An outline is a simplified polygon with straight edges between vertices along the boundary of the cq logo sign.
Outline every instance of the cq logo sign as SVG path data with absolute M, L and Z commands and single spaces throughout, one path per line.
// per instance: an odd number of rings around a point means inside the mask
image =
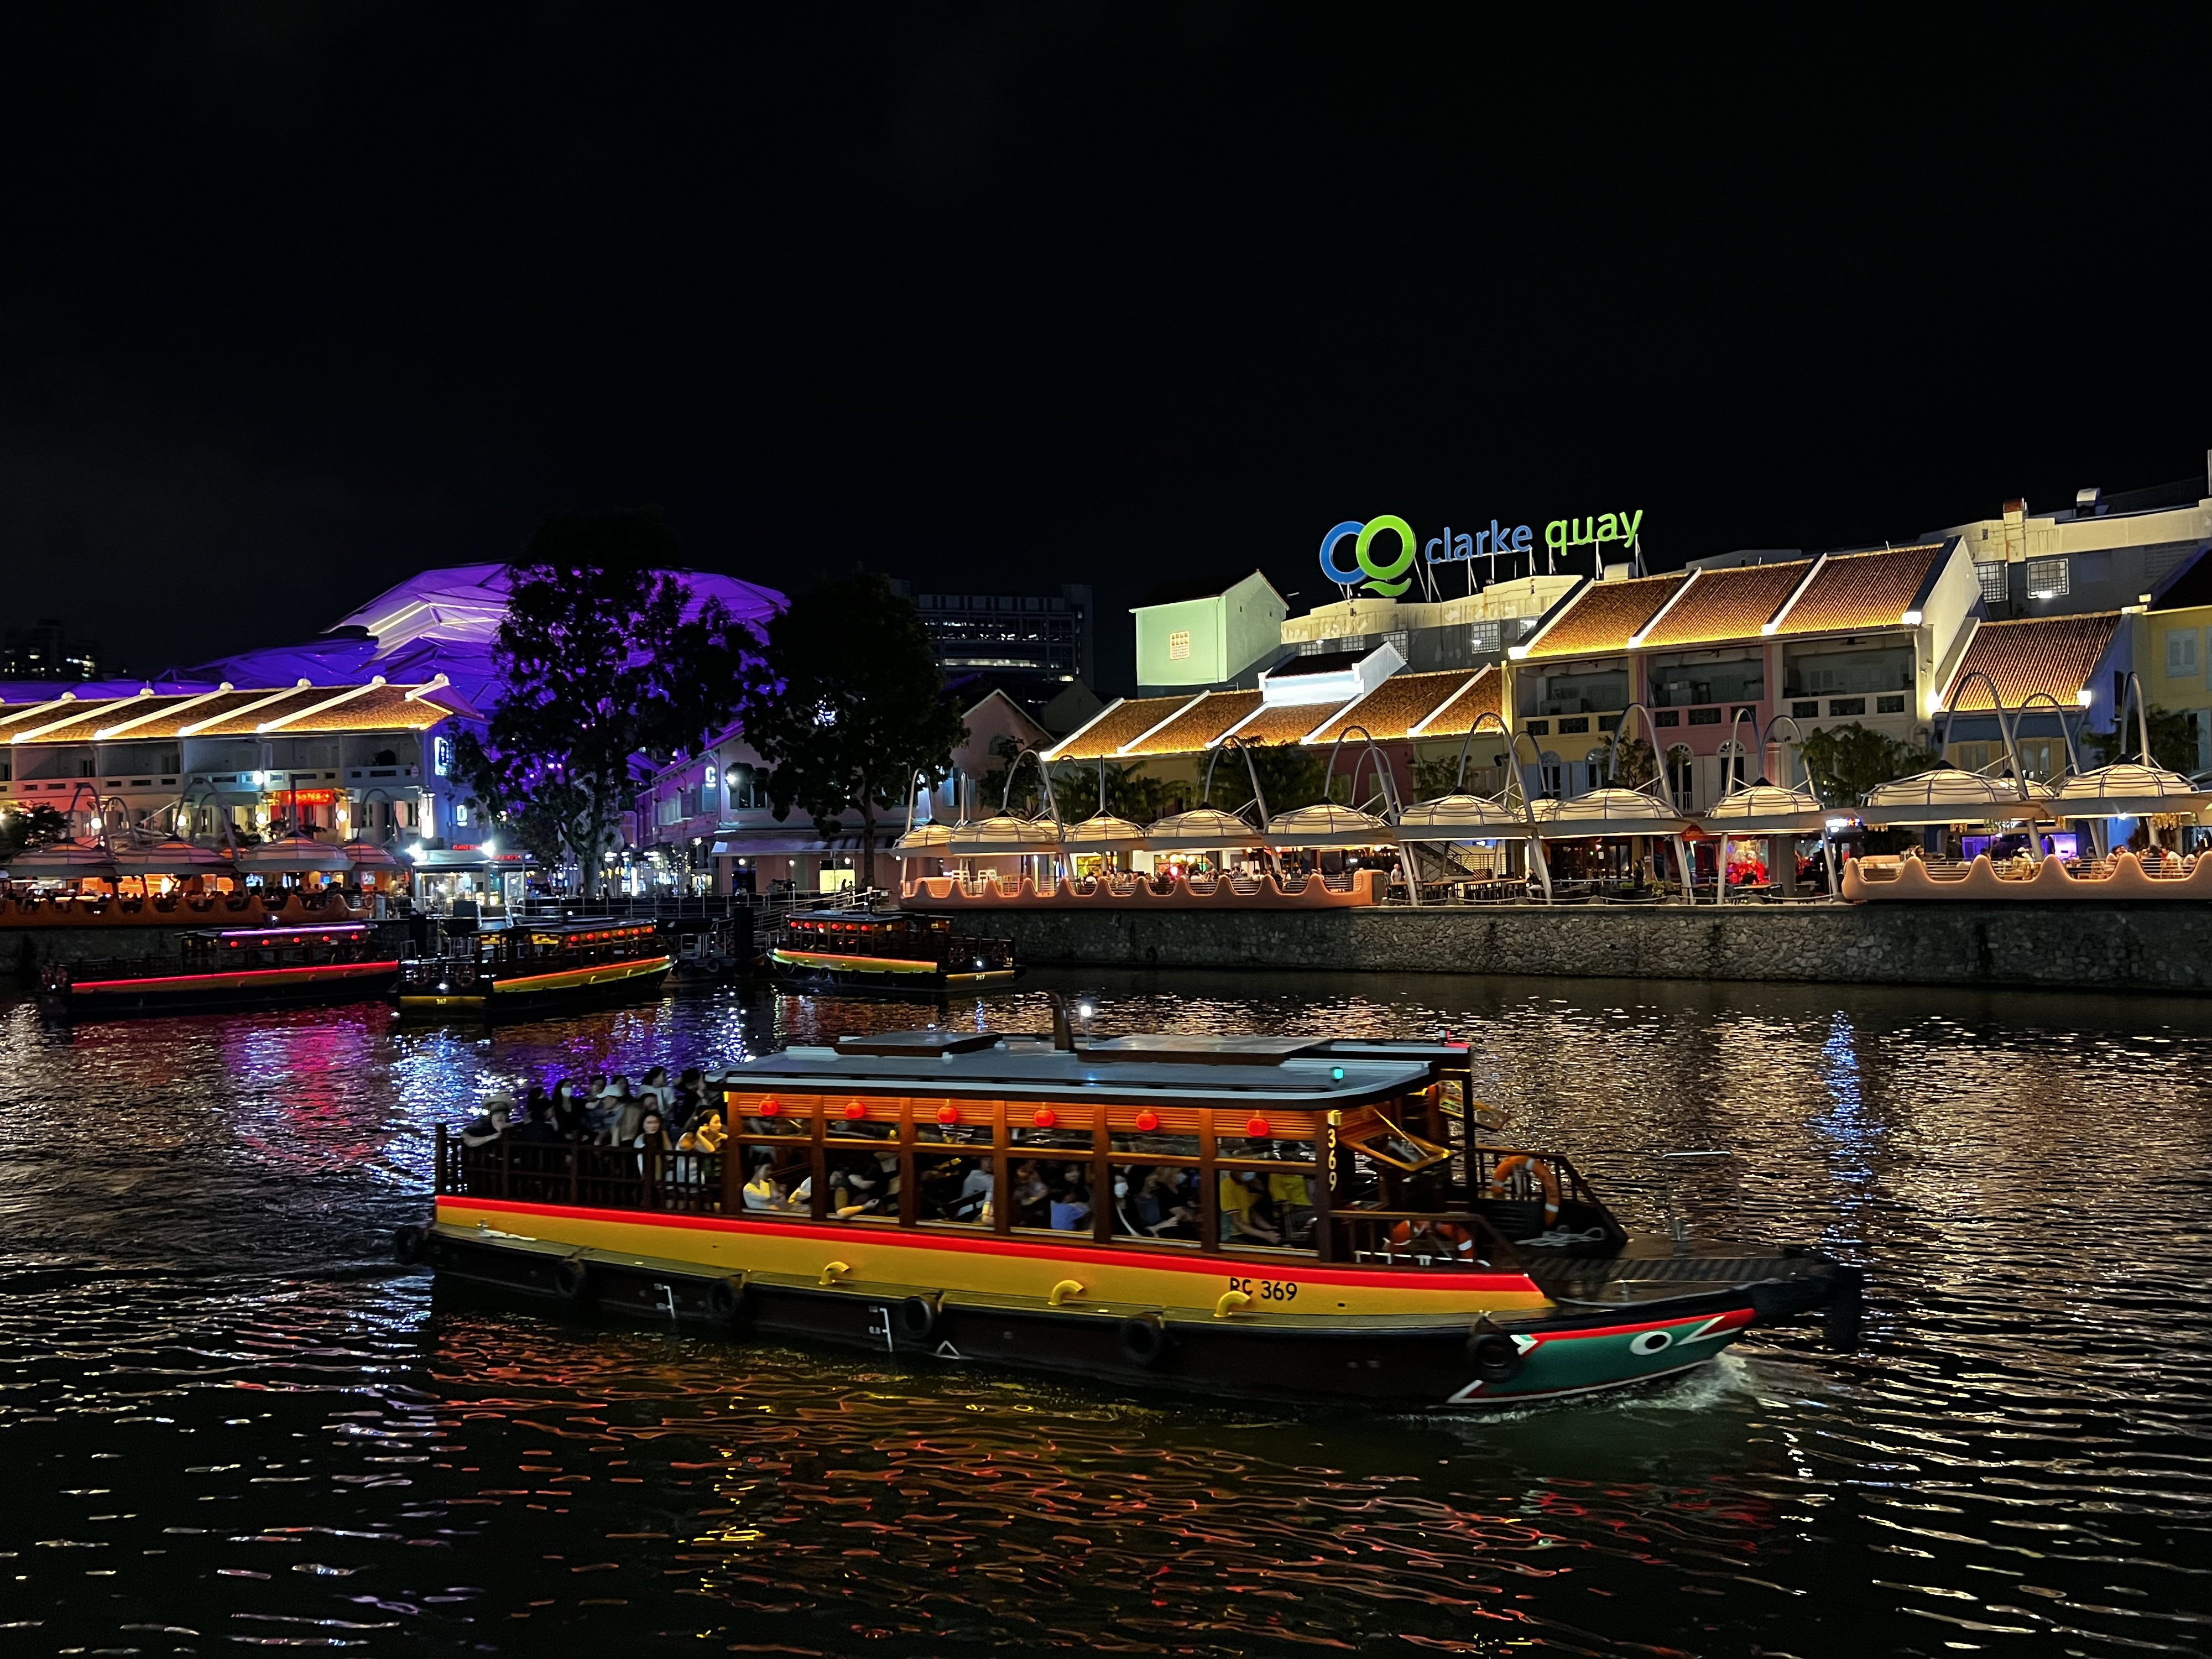
M 1386 514 L 1366 522 L 1346 521 L 1334 527 L 1324 536 L 1320 547 L 1320 567 L 1328 580 L 1341 586 L 1362 585 L 1381 596 L 1395 598 L 1407 591 L 1411 580 L 1406 574 L 1414 563 L 1417 544 L 1413 531 L 1404 519 Z M 1387 563 L 1376 562 L 1373 544 L 1380 532 L 1391 532 L 1397 538 L 1396 555 Z M 1335 556 L 1337 548 L 1346 538 L 1354 538 L 1353 554 L 1357 568 L 1347 570 L 1339 567 Z

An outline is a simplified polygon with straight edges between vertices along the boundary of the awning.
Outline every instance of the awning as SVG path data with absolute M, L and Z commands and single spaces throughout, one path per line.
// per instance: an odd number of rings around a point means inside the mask
M 792 833 L 751 837 L 736 836 L 717 839 L 712 846 L 711 857 L 748 857 L 765 855 L 843 854 L 860 851 L 860 841 L 857 835 L 836 836 L 826 842 L 820 838 Z M 878 851 L 888 853 L 896 839 L 887 826 L 877 842 Z

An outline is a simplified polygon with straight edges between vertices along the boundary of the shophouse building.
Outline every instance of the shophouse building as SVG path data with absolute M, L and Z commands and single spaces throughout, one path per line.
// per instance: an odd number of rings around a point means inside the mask
M 1524 765 L 1541 764 L 1538 785 L 1546 793 L 1575 794 L 1602 781 L 1612 736 L 1631 703 L 1644 703 L 1671 795 L 1692 813 L 1778 763 L 1762 750 L 1770 729 L 1783 737 L 1854 722 L 1924 748 L 1931 716 L 1965 650 L 1978 611 L 1978 590 L 1963 544 L 1955 540 L 1817 556 L 1746 554 L 1695 565 L 1679 574 L 1581 583 L 1508 655 L 1507 697 Z
M 688 894 L 837 891 L 853 886 L 893 886 L 898 877 L 898 861 L 888 850 L 907 825 L 904 807 L 888 809 L 877 817 L 877 863 L 872 877 L 865 868 L 861 815 L 849 806 L 826 837 L 801 808 L 778 820 L 770 804 L 767 766 L 734 726 L 700 754 L 656 771 L 637 793 L 634 817 L 639 884 Z M 1053 740 L 1042 726 L 1003 690 L 991 688 L 962 709 L 969 736 L 951 757 L 951 774 L 915 803 L 919 820 L 957 821 L 978 781 L 1000 767 L 1005 746 L 1042 748 Z M 997 801 L 975 803 L 967 804 L 981 815 L 999 810 Z

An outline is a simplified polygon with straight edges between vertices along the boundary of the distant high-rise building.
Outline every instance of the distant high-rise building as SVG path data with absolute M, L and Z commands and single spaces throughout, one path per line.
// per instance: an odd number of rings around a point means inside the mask
M 0 679 L 91 680 L 100 676 L 100 646 L 96 641 L 70 637 L 64 623 L 58 618 L 42 618 L 28 627 L 7 629 L 0 636 Z
M 1094 667 L 1092 592 L 1088 584 L 1065 584 L 1051 593 L 998 594 L 912 592 L 912 583 L 894 580 L 894 590 L 911 597 L 931 639 L 936 660 L 948 676 L 976 670 L 1004 676 L 1029 676 L 1062 682 L 1091 681 Z

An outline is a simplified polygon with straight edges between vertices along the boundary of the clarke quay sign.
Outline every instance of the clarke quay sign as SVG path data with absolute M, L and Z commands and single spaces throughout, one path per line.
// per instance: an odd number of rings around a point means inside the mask
M 1454 532 L 1449 526 L 1423 544 L 1405 519 L 1386 514 L 1366 521 L 1343 521 L 1326 533 L 1320 545 L 1320 567 L 1328 580 L 1342 586 L 1363 586 L 1382 597 L 1395 598 L 1407 590 L 1418 546 L 1429 566 L 1489 558 L 1495 559 L 1533 551 L 1532 526 L 1503 526 L 1494 519 L 1486 531 Z M 1644 509 L 1549 521 L 1545 527 L 1545 546 L 1554 557 L 1573 548 L 1618 543 L 1626 546 L 1636 543 Z M 1377 538 L 1387 532 L 1395 538 L 1395 550 L 1388 561 L 1377 560 L 1374 548 Z M 1337 562 L 1337 549 L 1351 538 L 1355 568 L 1346 569 Z

